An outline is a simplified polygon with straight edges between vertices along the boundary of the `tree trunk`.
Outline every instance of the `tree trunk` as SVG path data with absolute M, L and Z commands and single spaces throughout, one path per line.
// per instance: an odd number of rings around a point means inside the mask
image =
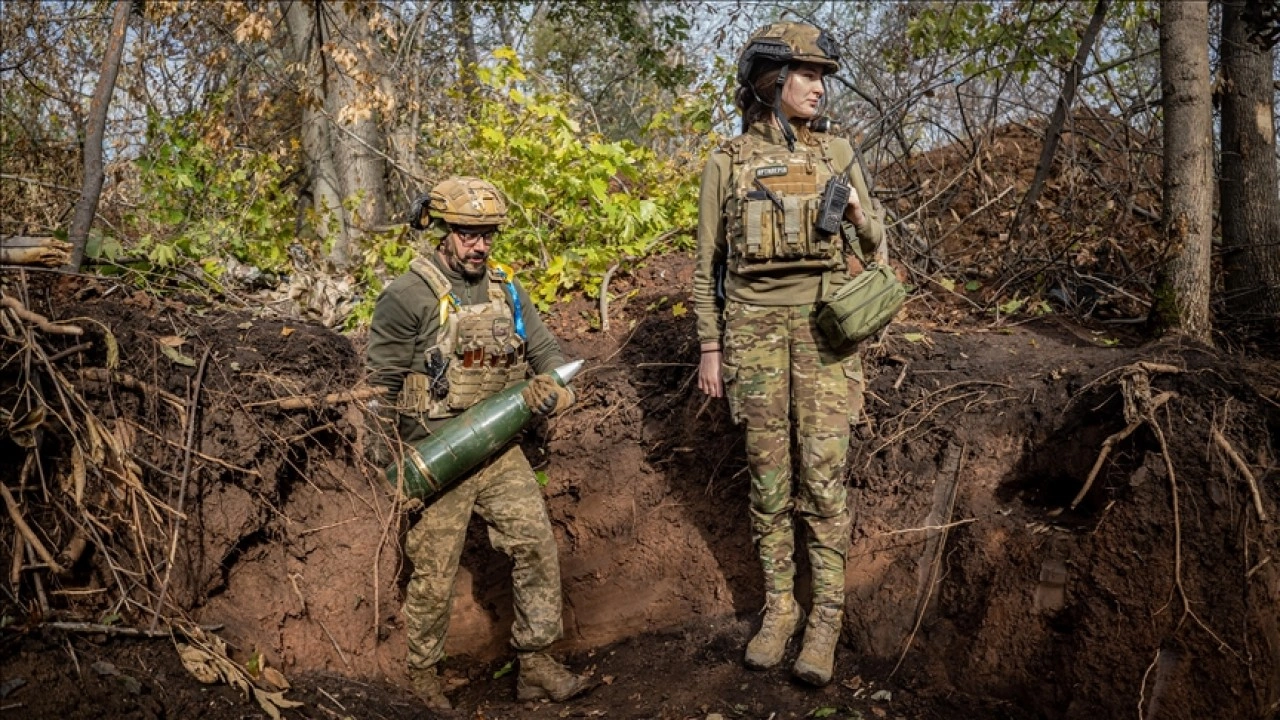
M 1206 1 L 1167 0 L 1161 4 L 1160 43 L 1164 121 L 1163 222 L 1168 258 L 1158 289 L 1157 321 L 1205 343 L 1211 343 L 1211 318 L 1209 310 L 1212 191 L 1212 138 L 1208 48 L 1208 10 Z
M 1064 75 L 1062 90 L 1049 122 L 1034 178 L 1014 217 L 1009 230 L 1011 237 L 1017 235 L 1030 209 L 1034 207 L 1048 177 L 1064 125 L 1069 111 L 1073 103 L 1084 66 L 1105 18 L 1111 0 L 1097 0 L 1093 15 L 1081 39 L 1072 63 Z
M 472 4 L 471 0 L 451 0 L 451 10 L 454 29 L 458 44 L 458 59 L 460 67 L 460 86 L 468 95 L 476 89 L 478 82 L 476 75 L 479 59 L 477 48 L 475 42 Z
M 302 69 L 303 118 L 302 141 L 308 164 L 316 233 L 330 246 L 328 261 L 339 270 L 349 266 L 365 232 L 377 230 L 386 220 L 385 166 L 382 137 L 378 125 L 381 104 L 373 91 L 382 86 L 369 54 L 377 51 L 359 5 L 317 0 L 290 3 L 285 15 L 295 60 Z
M 1271 71 L 1273 64 L 1273 52 L 1249 41 L 1250 30 L 1243 17 L 1246 1 L 1228 0 L 1223 5 L 1222 35 L 1221 176 L 1219 181 L 1222 234 L 1222 265 L 1226 306 L 1233 320 L 1245 322 L 1280 319 L 1280 186 L 1277 181 Z
M 123 52 L 129 15 L 132 8 L 132 0 L 117 0 L 101 71 L 88 113 L 87 133 L 83 144 L 83 176 L 81 193 L 75 209 L 69 233 L 72 248 L 68 266 L 78 272 L 83 261 L 88 234 L 95 216 L 104 180 L 103 159 L 103 141 L 108 110 L 116 82 Z

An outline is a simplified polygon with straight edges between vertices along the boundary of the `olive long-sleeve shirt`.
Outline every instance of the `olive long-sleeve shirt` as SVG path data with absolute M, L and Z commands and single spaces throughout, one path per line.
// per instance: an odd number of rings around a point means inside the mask
M 400 391 L 407 373 L 425 373 L 425 354 L 436 342 L 440 326 L 439 299 L 422 277 L 411 271 L 399 277 L 384 289 L 377 299 L 370 327 L 366 361 L 372 385 L 388 388 L 386 397 L 394 399 Z M 563 364 L 565 360 L 557 341 L 540 317 L 527 292 L 517 280 L 513 280 L 519 299 L 526 335 L 526 355 L 534 374 L 546 373 Z M 451 284 L 454 293 L 464 305 L 488 302 L 489 279 L 487 274 L 476 281 L 470 281 L 441 261 L 434 251 L 427 258 L 439 267 Z
M 719 149 L 710 154 L 702 175 L 699 203 L 699 218 L 693 290 L 699 340 L 703 342 L 719 341 L 724 324 L 716 305 L 714 272 L 716 266 L 725 263 L 727 255 L 725 204 L 731 192 L 731 156 Z M 767 274 L 744 276 L 729 272 L 725 282 L 725 295 L 728 300 L 766 306 L 791 306 L 815 303 L 819 298 L 823 272 L 815 270 L 792 270 Z M 848 141 L 842 138 L 834 138 L 830 146 L 833 170 L 838 174 L 849 166 L 851 180 L 865 215 L 863 224 L 843 223 L 843 233 L 847 243 L 857 242 L 863 257 L 871 257 L 880 243 L 884 232 L 882 220 L 875 214 L 866 182 L 858 165 L 852 164 L 853 150 Z M 753 124 L 747 131 L 772 144 L 785 147 L 785 139 L 778 128 L 764 122 Z M 829 282 L 836 288 L 850 278 L 844 270 L 832 271 Z

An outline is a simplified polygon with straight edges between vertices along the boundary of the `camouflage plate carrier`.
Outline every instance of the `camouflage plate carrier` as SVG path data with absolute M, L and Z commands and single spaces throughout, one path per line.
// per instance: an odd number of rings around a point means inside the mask
M 729 186 L 731 194 L 725 205 L 726 232 L 729 243 L 728 270 L 741 275 L 753 275 L 783 271 L 834 270 L 844 266 L 842 234 L 824 234 L 815 228 L 822 192 L 835 174 L 830 147 L 832 137 L 819 135 L 817 146 L 801 145 L 793 152 L 750 134 L 744 134 L 725 143 L 719 148 L 731 158 Z
M 438 267 L 426 259 L 415 258 L 410 268 L 425 281 L 439 299 L 440 326 L 435 345 L 426 350 L 426 365 L 429 373 L 442 373 L 440 377 L 411 373 L 406 377 L 398 402 L 403 412 L 421 413 L 432 419 L 452 417 L 484 399 L 527 378 L 525 335 L 519 300 L 509 267 L 490 261 L 488 271 L 488 302 L 464 306 L 453 292 L 451 284 Z M 447 388 L 443 393 L 434 388 Z

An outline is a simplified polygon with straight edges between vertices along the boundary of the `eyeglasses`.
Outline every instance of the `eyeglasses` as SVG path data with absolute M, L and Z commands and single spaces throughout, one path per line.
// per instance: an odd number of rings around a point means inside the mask
M 493 239 L 497 232 L 497 228 L 468 228 L 456 226 L 450 226 L 451 231 L 463 245 L 469 246 L 473 246 L 477 244 L 482 240 L 488 244 L 492 244 Z

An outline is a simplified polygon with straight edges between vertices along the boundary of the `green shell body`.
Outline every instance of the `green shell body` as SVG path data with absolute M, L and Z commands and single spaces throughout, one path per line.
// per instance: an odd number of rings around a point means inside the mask
M 512 440 L 531 419 L 532 413 L 523 400 L 522 393 L 527 384 L 526 380 L 483 400 L 442 425 L 436 432 L 412 446 L 404 446 L 402 460 L 386 469 L 387 479 L 394 488 L 403 485 L 403 492 L 408 497 L 427 500 L 462 478 Z M 566 385 L 583 365 L 580 360 L 557 368 L 551 374 L 562 385 Z
M 405 445 L 403 462 L 389 466 L 386 472 L 388 481 L 396 487 L 403 476 L 403 491 L 406 496 L 426 500 L 461 478 L 513 439 L 533 416 L 520 395 L 527 381 L 498 393 L 478 403 L 443 425 L 433 434 L 411 447 Z

